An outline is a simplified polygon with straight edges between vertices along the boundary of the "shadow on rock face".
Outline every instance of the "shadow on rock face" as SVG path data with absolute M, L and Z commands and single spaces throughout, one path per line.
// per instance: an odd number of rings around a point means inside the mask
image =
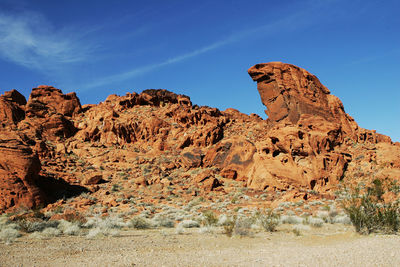
M 76 196 L 89 191 L 88 189 L 82 186 L 78 185 L 72 185 L 60 178 L 58 179 L 48 176 L 41 176 L 37 182 L 37 186 L 45 193 L 47 198 L 48 204 L 56 201 L 60 199 L 64 199 Z

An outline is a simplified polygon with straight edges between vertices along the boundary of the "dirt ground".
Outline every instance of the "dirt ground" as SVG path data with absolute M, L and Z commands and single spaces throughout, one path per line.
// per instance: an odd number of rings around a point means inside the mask
M 100 237 L 90 240 L 85 237 L 63 236 L 44 240 L 32 239 L 28 235 L 18 239 L 10 245 L 0 244 L 0 266 L 400 266 L 400 236 L 377 235 L 363 236 L 356 234 L 350 226 L 327 225 L 322 228 L 303 229 L 299 236 L 292 231 L 292 226 L 280 226 L 279 232 L 271 233 L 260 232 L 250 236 L 234 236 L 230 238 L 223 234 L 221 229 L 215 229 L 211 232 L 202 233 L 197 229 L 186 229 L 183 234 L 177 234 L 174 229 L 152 230 L 136 230 L 122 231 L 120 237 Z

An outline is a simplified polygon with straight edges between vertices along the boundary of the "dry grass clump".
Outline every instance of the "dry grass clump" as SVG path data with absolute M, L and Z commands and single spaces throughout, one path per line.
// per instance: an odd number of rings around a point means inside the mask
M 243 236 L 247 236 L 251 235 L 256 231 L 263 229 L 266 231 L 271 232 L 276 231 L 276 227 L 280 224 L 280 215 L 271 209 L 265 209 L 267 210 L 253 212 L 253 214 L 247 216 L 243 214 L 237 215 L 230 217 L 225 217 L 227 218 L 221 216 L 220 221 L 222 221 L 221 225 L 222 225 L 224 229 L 224 233 L 229 237 L 233 235 Z
M 153 218 L 151 222 L 155 228 L 156 227 L 172 228 L 175 226 L 175 222 L 171 219 L 166 216 L 161 215 L 157 214 L 156 214 Z
M 63 234 L 68 235 L 74 236 L 82 234 L 81 233 L 81 225 L 77 222 L 71 222 L 64 220 L 60 220 L 58 226 L 58 228 Z
M 280 218 L 280 223 L 285 224 L 302 224 L 303 222 L 303 218 L 300 217 L 295 215 L 282 215 Z
M 332 219 L 332 223 L 341 224 L 348 224 L 346 225 L 352 224 L 350 217 L 346 214 L 339 214 Z
M 19 225 L 19 229 L 23 232 L 27 233 L 40 232 L 48 228 L 57 228 L 59 223 L 58 221 L 35 220 L 33 220 L 27 219 L 23 219 L 21 220 L 17 220 L 17 224 Z
M 0 231 L 0 240 L 5 242 L 6 244 L 10 244 L 16 239 L 21 236 L 21 233 L 13 226 L 10 225 L 6 227 L 2 227 Z
M 325 221 L 322 219 L 318 217 L 309 217 L 305 219 L 303 223 L 306 224 L 307 224 L 314 227 L 321 227 L 324 225 Z
M 90 229 L 86 237 L 89 238 L 93 238 L 99 236 L 119 236 L 120 232 L 120 229 L 126 225 L 122 219 L 117 215 L 113 215 L 103 218 L 100 217 L 100 215 L 97 215 L 93 217 L 88 219 L 86 223 L 82 225 L 85 229 L 86 228 Z
M 135 216 L 129 221 L 128 226 L 129 227 L 136 229 L 149 229 L 153 227 L 153 225 L 150 220 L 147 219 L 141 216 Z
M 229 237 L 231 237 L 233 234 L 236 223 L 236 216 L 233 217 L 225 219 L 222 225 L 224 229 L 224 233 Z
M 242 237 L 244 236 L 248 236 L 252 234 L 251 230 L 252 228 L 252 226 L 255 222 L 255 218 L 251 217 L 241 216 L 242 217 L 237 217 L 233 231 L 234 234 Z
M 199 222 L 194 220 L 185 220 L 181 222 L 177 225 L 180 226 L 184 228 L 199 228 L 200 226 Z

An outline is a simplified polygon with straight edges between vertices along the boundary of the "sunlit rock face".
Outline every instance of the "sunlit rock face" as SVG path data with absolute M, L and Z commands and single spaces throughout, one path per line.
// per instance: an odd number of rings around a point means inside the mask
M 327 121 L 341 123 L 343 130 L 347 133 L 352 133 L 357 126 L 353 119 L 349 115 L 345 113 L 342 102 L 335 96 L 330 94 L 330 91 L 320 82 L 318 78 L 307 71 L 294 65 L 277 62 L 265 63 L 257 64 L 250 68 L 248 72 L 252 79 L 257 82 L 257 87 L 261 97 L 262 102 L 267 108 L 266 113 L 271 121 L 276 122 L 285 121 L 295 125 L 300 119 L 302 115 L 309 115 L 321 117 Z
M 249 69 L 250 76 L 256 83 L 263 103 L 267 108 L 268 119 L 264 120 L 255 114 L 247 115 L 233 109 L 221 111 L 216 108 L 194 105 L 188 96 L 178 94 L 162 89 L 148 89 L 139 94 L 134 92 L 121 96 L 111 95 L 102 103 L 81 106 L 79 99 L 74 92 L 66 94 L 51 86 L 39 86 L 33 89 L 28 101 L 14 89 L 0 96 L 0 213 L 14 210 L 23 207 L 32 208 L 49 204 L 45 209 L 53 209 L 60 205 L 71 207 L 76 211 L 86 211 L 94 204 L 130 210 L 132 204 L 116 201 L 123 194 L 127 198 L 140 192 L 146 193 L 142 200 L 153 202 L 156 197 L 161 203 L 173 195 L 188 199 L 198 195 L 212 199 L 211 191 L 221 194 L 239 191 L 244 187 L 254 190 L 286 191 L 285 200 L 328 197 L 333 198 L 339 182 L 354 183 L 379 178 L 394 180 L 400 178 L 400 143 L 393 144 L 389 137 L 361 128 L 344 110 L 342 103 L 316 77 L 305 70 L 290 64 L 272 62 L 255 65 Z M 86 191 L 97 201 L 82 197 L 70 198 Z

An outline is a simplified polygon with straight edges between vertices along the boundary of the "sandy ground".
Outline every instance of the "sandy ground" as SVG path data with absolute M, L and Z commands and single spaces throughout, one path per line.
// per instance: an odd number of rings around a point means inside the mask
M 272 233 L 261 232 L 251 236 L 230 238 L 221 233 L 221 229 L 214 230 L 214 233 L 199 233 L 199 229 L 191 229 L 182 234 L 176 234 L 174 229 L 137 231 L 133 230 L 121 232 L 121 237 L 101 237 L 94 239 L 88 239 L 84 237 L 57 237 L 45 240 L 32 239 L 27 236 L 20 238 L 11 245 L 0 244 L 0 266 L 400 266 L 400 236 L 375 235 L 363 236 L 355 234 L 351 227 L 330 225 L 325 227 L 305 230 L 298 236 L 291 232 L 291 226 L 281 227 L 278 232 Z

